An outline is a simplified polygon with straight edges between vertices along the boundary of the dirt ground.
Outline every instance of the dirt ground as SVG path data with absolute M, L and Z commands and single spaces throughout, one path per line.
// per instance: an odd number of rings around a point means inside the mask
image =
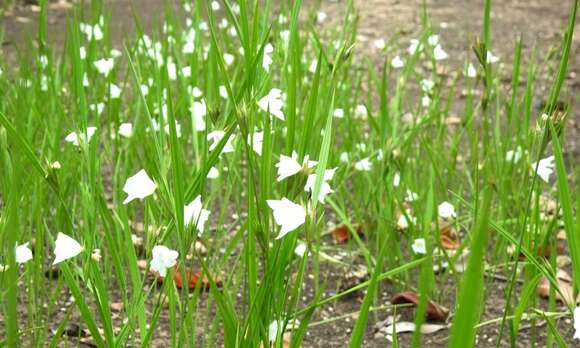
M 521 34 L 523 42 L 523 60 L 528 61 L 534 49 L 542 60 L 549 50 L 560 43 L 562 30 L 566 25 L 570 1 L 538 0 L 494 0 L 492 13 L 493 51 L 509 67 L 516 37 Z M 419 31 L 422 0 L 354 0 L 360 16 L 358 45 L 356 49 L 379 58 L 371 43 L 374 39 L 382 37 L 386 40 L 396 37 L 406 47 L 407 40 L 416 36 Z M 450 55 L 450 65 L 460 67 L 467 56 L 472 57 L 470 45 L 481 31 L 483 6 L 483 0 L 426 0 L 427 5 L 434 30 L 440 34 L 444 48 Z M 574 106 L 577 102 L 580 89 L 580 25 L 577 25 L 566 83 L 561 99 L 572 104 L 572 111 L 567 135 L 568 141 L 567 156 L 573 160 L 580 158 L 580 120 Z M 37 8 L 33 5 L 13 7 L 0 22 L 5 31 L 2 46 L 2 54 L 14 55 L 23 48 L 22 43 L 27 36 L 34 37 Z M 346 347 L 355 318 L 348 318 L 312 328 L 306 337 L 304 347 Z M 133 27 L 131 0 L 105 0 L 106 8 L 111 14 L 111 30 L 114 46 L 122 49 L 122 40 L 130 34 Z M 68 3 L 52 3 L 49 12 L 49 40 L 61 46 L 65 36 L 66 20 L 69 13 Z M 493 319 L 501 316 L 504 305 L 504 289 L 507 283 L 496 279 L 488 279 L 487 305 L 481 321 Z M 163 11 L 165 0 L 135 0 L 137 11 L 146 29 L 156 22 Z M 362 293 L 329 305 L 320 310 L 315 321 L 357 311 Z M 384 311 L 370 318 L 364 347 L 389 347 L 390 344 L 382 334 L 377 334 L 373 323 L 382 320 L 392 313 Z M 322 0 L 319 8 L 328 13 L 328 23 L 338 20 L 346 2 L 342 0 Z M 494 347 L 498 331 L 498 325 L 490 325 L 482 328 L 478 335 L 477 347 Z M 444 330 L 424 338 L 424 347 L 440 347 L 445 345 L 449 331 Z M 440 294 L 440 302 L 448 308 L 453 308 L 455 284 L 450 283 Z M 540 84 L 535 93 L 540 100 L 548 90 L 551 71 L 545 69 L 539 77 Z M 523 325 L 517 347 L 529 347 L 533 333 L 529 325 Z M 571 320 L 560 320 L 558 325 L 564 337 L 571 338 L 573 333 Z M 393 293 L 391 284 L 385 283 L 380 300 L 385 303 Z M 545 325 L 539 325 L 536 333 L 539 346 L 545 345 L 543 338 L 547 330 Z M 154 341 L 153 346 L 163 346 L 164 334 L 162 328 Z M 409 344 L 410 334 L 400 334 L 403 348 Z M 329 269 L 325 271 L 330 279 L 341 270 Z M 412 320 L 412 309 L 402 312 L 404 318 Z M 507 331 L 502 346 L 507 346 Z

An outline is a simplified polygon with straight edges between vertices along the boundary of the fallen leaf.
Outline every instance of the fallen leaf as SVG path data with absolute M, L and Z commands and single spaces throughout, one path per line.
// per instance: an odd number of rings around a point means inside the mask
M 399 333 L 414 332 L 416 329 L 416 325 L 412 322 L 401 321 L 403 322 L 399 322 L 386 326 L 382 331 L 386 333 L 386 339 L 392 342 L 392 336 L 393 332 Z M 420 330 L 421 334 L 432 334 L 447 328 L 447 325 L 437 324 L 422 324 Z
M 444 220 L 440 220 L 439 222 L 441 246 L 446 250 L 455 250 L 459 248 L 461 244 L 457 238 L 457 234 L 454 230 L 452 224 Z
M 109 306 L 111 310 L 115 312 L 119 312 L 121 311 L 123 307 L 123 303 L 121 302 L 111 302 Z
M 445 321 L 449 314 L 449 309 L 446 308 L 428 299 L 426 314 L 427 314 L 427 319 L 437 321 Z M 411 291 L 406 291 L 395 295 L 391 298 L 390 302 L 393 304 L 411 304 L 418 305 L 419 301 L 419 296 L 415 292 Z
M 556 278 L 557 282 L 560 292 L 555 292 L 556 300 L 565 304 L 572 305 L 578 302 L 578 297 L 575 302 L 573 291 L 572 279 L 566 271 L 560 269 L 557 271 Z M 539 295 L 544 298 L 549 298 L 550 294 L 550 282 L 546 277 L 542 277 L 542 278 L 538 284 L 537 290 Z
M 338 243 L 344 243 L 348 241 L 351 237 L 349 229 L 347 225 L 346 224 L 342 224 L 332 229 L 331 234 L 332 238 Z M 352 226 L 359 236 L 363 236 L 362 226 L 359 224 L 354 224 Z
M 172 273 L 175 285 L 180 290 L 186 282 L 189 290 L 194 290 L 200 280 L 201 272 L 188 270 L 185 271 L 186 281 L 184 282 L 182 276 L 181 270 L 179 270 L 177 265 L 173 267 L 173 271 Z M 201 280 L 200 286 L 202 290 L 208 290 L 210 287 L 210 281 L 205 275 Z M 220 278 L 214 277 L 214 281 L 218 287 L 222 287 L 222 282 Z M 160 276 L 156 273 L 156 278 L 159 283 L 163 283 L 164 278 Z

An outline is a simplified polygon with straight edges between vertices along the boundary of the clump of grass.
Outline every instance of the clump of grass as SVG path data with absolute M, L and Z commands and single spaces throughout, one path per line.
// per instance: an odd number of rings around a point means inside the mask
M 183 1 L 177 9 L 168 5 L 161 25 L 147 34 L 135 17 L 135 32 L 122 43 L 110 41 L 108 9 L 98 0 L 71 12 L 64 49 L 54 48 L 47 43 L 47 0 L 41 0 L 37 42 L 18 63 L 0 60 L 0 208 L 0 278 L 4 323 L 0 342 L 7 346 L 58 346 L 69 323 L 79 322 L 89 337 L 68 339 L 78 345 L 83 339 L 99 347 L 155 345 L 163 330 L 170 346 L 299 347 L 316 326 L 334 324 L 348 315 L 319 319 L 319 310 L 356 292 L 365 293 L 347 344 L 352 347 L 363 346 L 369 335 L 368 327 L 388 310 L 403 311 L 403 306 L 383 304 L 382 291 L 414 290 L 419 297 L 413 324 L 420 329 L 432 300 L 445 303 L 457 297 L 450 321 L 449 347 L 474 346 L 478 330 L 488 325 L 500 325 L 496 346 L 518 343 L 521 321 L 547 322 L 547 344 L 573 342 L 564 321 L 575 309 L 575 304 L 558 305 L 556 298 L 564 296 L 554 252 L 549 258 L 535 252 L 554 245 L 558 223 L 562 219 L 572 263 L 573 294 L 578 293 L 579 267 L 580 200 L 570 187 L 579 169 L 564 161 L 567 109 L 557 109 L 570 54 L 578 1 L 574 0 L 556 74 L 545 109 L 538 113 L 533 107 L 540 64 L 522 58 L 522 40 L 515 42 L 510 93 L 505 94 L 502 79 L 509 62 L 492 54 L 491 1 L 485 1 L 483 34 L 458 69 L 444 47 L 445 39 L 433 31 L 425 8 L 419 33 L 407 49 L 398 39 L 374 42 L 376 57 L 356 42 L 358 18 L 351 0 L 345 5 L 344 16 L 329 26 L 321 25 L 325 18 L 300 1 L 282 2 L 278 11 L 271 1 Z M 501 317 L 490 319 L 485 310 L 497 274 L 508 280 Z M 327 223 L 345 224 L 347 245 L 332 245 L 327 232 Z M 369 276 L 344 289 L 332 275 L 362 270 Z M 551 284 L 548 301 L 536 297 L 535 289 L 543 277 Z M 443 246 L 444 227 L 457 232 L 456 248 Z M 410 344 L 421 347 L 426 339 L 417 328 Z M 544 214 L 546 200 L 556 202 L 556 213 Z M 402 335 L 394 331 L 387 336 L 397 346 Z M 518 88 L 523 70 L 527 72 L 525 89 Z

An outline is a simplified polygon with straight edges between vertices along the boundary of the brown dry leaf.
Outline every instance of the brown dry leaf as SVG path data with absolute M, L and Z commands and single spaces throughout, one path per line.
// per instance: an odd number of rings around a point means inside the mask
M 187 279 L 186 281 L 189 290 L 194 290 L 200 280 L 201 272 L 195 272 L 190 270 L 186 270 L 185 274 Z M 184 282 L 182 278 L 182 273 L 177 266 L 173 266 L 173 278 L 176 286 L 179 290 L 184 286 Z M 210 283 L 208 278 L 204 276 L 201 280 L 201 284 L 200 285 L 201 289 L 206 290 L 210 289 Z M 218 287 L 222 287 L 222 281 L 218 278 L 214 278 L 215 283 Z M 162 282 L 164 278 L 157 276 L 158 281 Z
M 109 308 L 114 312 L 119 312 L 121 311 L 123 307 L 123 303 L 121 302 L 112 302 L 114 303 L 110 303 Z
M 332 229 L 331 234 L 332 238 L 338 243 L 344 243 L 348 241 L 351 237 L 349 229 L 347 225 L 346 224 L 342 224 Z M 352 226 L 359 236 L 363 236 L 362 226 L 359 224 L 353 224 Z
M 556 300 L 557 300 L 563 303 L 571 305 L 577 303 L 578 299 L 574 302 L 572 279 L 566 271 L 559 269 L 556 276 L 557 281 L 560 292 L 555 292 Z M 537 288 L 538 293 L 541 297 L 545 298 L 549 298 L 550 292 L 550 284 L 549 280 L 544 276 L 540 281 Z
M 447 125 L 457 125 L 461 124 L 462 120 L 460 117 L 454 116 L 450 116 L 445 119 L 446 126 Z
M 440 232 L 440 239 L 442 247 L 446 250 L 455 250 L 459 248 L 461 244 L 457 238 L 457 234 L 454 230 L 451 224 L 446 221 L 442 220 L 439 222 Z
M 553 244 L 546 244 L 542 251 L 542 247 L 538 247 L 536 250 L 536 255 L 538 256 L 542 256 L 546 258 L 550 257 L 554 248 L 553 249 Z M 556 244 L 556 253 L 557 255 L 561 255 L 565 254 L 566 250 L 565 243 L 560 241 L 559 240 Z M 525 255 L 521 252 L 519 258 L 521 260 L 525 260 Z
M 445 321 L 449 314 L 449 309 L 446 308 L 430 300 L 429 299 L 427 306 L 427 318 L 430 320 L 441 321 Z M 407 291 L 396 294 L 392 297 L 390 302 L 393 304 L 411 304 L 418 305 L 419 301 L 419 297 L 415 292 L 411 291 Z
M 139 269 L 144 270 L 147 268 L 148 262 L 147 260 L 138 260 L 137 263 Z

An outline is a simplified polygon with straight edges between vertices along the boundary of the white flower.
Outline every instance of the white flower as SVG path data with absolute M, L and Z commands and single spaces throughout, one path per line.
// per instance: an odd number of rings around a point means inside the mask
M 202 96 L 203 94 L 203 92 L 196 86 L 189 86 L 188 89 L 188 93 L 192 95 L 194 98 L 198 98 Z M 205 105 L 205 102 L 204 103 Z
M 275 342 L 277 337 L 278 332 L 282 330 L 283 325 L 282 321 L 276 320 L 275 320 L 270 323 L 268 331 L 268 337 L 270 342 Z
M 131 123 L 122 123 L 119 127 L 118 134 L 124 137 L 129 138 L 133 135 L 133 127 Z
M 258 102 L 258 105 L 263 111 L 268 112 L 281 120 L 285 120 L 284 114 L 282 110 L 284 103 L 282 99 L 282 91 L 276 88 L 272 88 L 266 96 L 262 97 Z
M 215 179 L 219 177 L 219 172 L 217 168 L 212 166 L 208 172 L 207 178 L 210 179 Z
M 316 18 L 318 23 L 322 23 L 326 20 L 327 16 L 327 14 L 326 13 L 322 11 L 318 11 L 316 14 Z
M 491 51 L 487 51 L 487 54 L 486 59 L 488 64 L 492 64 L 497 63 L 500 59 L 500 58 L 494 55 Z
M 111 48 L 110 54 L 113 58 L 117 58 L 122 56 L 122 52 L 118 50 L 113 48 L 112 50 Z
M 212 142 L 209 148 L 209 151 L 213 151 L 218 145 L 219 144 L 226 133 L 224 131 L 220 131 L 216 130 L 211 132 L 207 135 L 207 138 L 208 142 Z M 230 137 L 227 141 L 221 153 L 226 153 L 233 152 L 234 150 L 232 142 L 234 137 Z
M 404 66 L 404 62 L 401 58 L 401 57 L 397 55 L 391 60 L 391 64 L 392 68 L 397 69 L 401 68 Z
M 262 62 L 262 66 L 265 71 L 269 71 L 269 68 L 273 61 L 271 57 L 271 53 L 272 54 L 274 50 L 273 46 L 269 43 L 264 47 L 263 59 Z
M 149 91 L 149 86 L 144 84 L 143 83 L 140 87 L 141 92 L 144 97 L 146 97 L 148 95 Z
M 448 58 L 449 56 L 443 49 L 440 44 L 437 44 L 437 46 L 435 46 L 433 53 L 435 60 L 444 60 Z
M 333 192 L 334 192 L 328 183 L 333 177 L 336 170 L 336 169 L 325 170 L 323 177 L 323 181 L 320 190 L 318 199 L 320 203 L 324 203 L 325 196 Z M 313 192 L 315 183 L 316 183 L 316 179 L 317 175 L 315 174 L 310 174 L 307 179 L 307 181 L 304 190 L 307 192 Z
M 184 223 L 186 227 L 192 224 L 195 224 L 199 233 L 203 233 L 205 224 L 209 217 L 210 211 L 202 208 L 201 195 L 198 195 L 192 202 L 184 207 Z
M 295 248 L 294 252 L 297 256 L 302 257 L 305 255 L 307 249 L 307 245 L 303 243 L 298 243 L 296 247 Z
M 467 77 L 471 78 L 475 78 L 477 75 L 477 71 L 475 67 L 471 62 L 468 66 L 466 72 Z
M 99 115 L 101 115 L 103 113 L 105 106 L 105 104 L 103 103 L 96 103 L 98 104 L 93 104 L 89 105 L 89 109 L 94 112 L 95 112 Z
M 433 88 L 435 84 L 432 80 L 427 79 L 423 79 L 420 83 L 421 89 L 426 93 L 430 93 Z
M 413 224 L 417 223 L 416 222 L 416 218 L 410 215 L 409 216 L 409 212 L 407 212 L 407 216 L 403 215 L 400 215 L 397 222 L 397 228 L 400 230 L 405 230 L 409 228 L 409 222 Z M 407 218 L 408 215 L 408 220 Z
M 227 66 L 231 66 L 229 65 L 233 64 L 235 58 L 232 54 L 226 53 L 223 56 L 224 61 Z
M 110 95 L 110 97 L 113 99 L 117 99 L 120 97 L 121 93 L 121 89 L 116 85 L 112 83 L 111 84 L 109 89 Z
M 434 46 L 435 46 L 439 44 L 439 35 L 432 34 L 434 35 L 430 35 L 427 41 L 429 45 Z
M 212 0 L 211 5 L 213 11 L 217 11 L 220 10 L 221 7 L 218 1 L 213 1 Z
M 356 106 L 355 111 L 355 118 L 358 118 L 363 119 L 367 117 L 368 112 L 366 106 L 362 104 L 360 104 Z
M 248 143 L 251 143 L 252 148 L 260 157 L 262 153 L 262 148 L 264 132 L 254 132 L 252 136 L 248 135 Z
M 373 42 L 374 46 L 379 50 L 383 50 L 386 46 L 386 43 L 384 39 L 382 38 L 381 38 L 374 41 Z
M 294 203 L 286 198 L 281 199 L 283 200 L 267 200 L 267 204 L 273 211 L 274 218 L 277 225 L 281 226 L 281 229 L 276 239 L 280 239 L 300 226 L 305 223 L 306 217 L 306 212 L 303 206 Z
M 54 252 L 55 256 L 53 263 L 55 265 L 61 262 L 74 257 L 83 251 L 84 249 L 78 242 L 69 236 L 65 234 L 59 232 L 56 239 Z
M 98 72 L 107 77 L 114 67 L 114 59 L 112 58 L 105 58 L 98 60 L 93 63 Z
M 93 250 L 91 254 L 91 259 L 96 262 L 100 262 L 102 258 L 101 251 L 101 250 L 97 248 Z
M 170 60 L 167 64 L 167 66 L 168 78 L 173 81 L 175 81 L 177 78 L 177 67 L 175 63 L 171 61 Z
M 28 242 L 21 245 L 16 245 L 15 250 L 15 257 L 16 263 L 22 264 L 27 262 L 33 258 L 32 250 L 28 247 L 29 243 Z
M 317 66 L 318 64 L 316 60 L 313 60 L 310 65 L 308 70 L 310 71 L 308 72 L 314 73 L 316 72 Z
M 406 196 L 405 200 L 409 202 L 412 202 L 418 199 L 418 194 L 410 190 L 407 190 L 406 192 Z
M 342 108 L 338 108 L 333 111 L 333 117 L 338 118 L 344 118 L 344 110 Z
M 207 112 L 207 108 L 204 99 L 199 102 L 193 102 L 190 108 L 190 112 L 192 113 L 195 130 L 199 132 L 204 131 L 206 127 L 205 121 L 205 117 Z
M 424 238 L 417 238 L 419 239 L 415 239 L 412 245 L 413 252 L 416 254 L 425 254 L 427 253 L 426 249 L 426 245 L 425 240 Z
M 275 165 L 278 169 L 278 176 L 277 181 L 280 182 L 286 178 L 294 175 L 301 171 L 303 167 L 312 168 L 318 163 L 314 161 L 309 161 L 309 157 L 305 155 L 304 161 L 302 165 L 298 163 L 298 155 L 294 150 L 291 157 L 289 157 L 281 154 L 279 162 Z
M 538 165 L 538 169 L 537 173 L 540 178 L 546 182 L 549 183 L 549 179 L 554 170 L 554 156 L 550 156 L 548 157 L 540 160 L 539 163 L 537 162 L 532 163 L 532 170 L 535 170 Z
M 369 159 L 368 157 L 366 158 L 364 158 L 359 161 L 355 163 L 355 169 L 359 171 L 370 171 L 372 168 L 372 164 Z
M 574 328 L 575 332 L 573 338 L 576 339 L 580 339 L 580 307 L 576 307 L 573 312 Z
M 418 39 L 411 39 L 410 41 L 410 45 L 408 49 L 408 53 L 411 55 L 415 54 L 416 52 L 421 50 L 422 48 L 422 46 Z
M 431 99 L 428 95 L 424 95 L 421 100 L 421 103 L 424 108 L 428 108 L 431 104 Z
M 521 147 L 520 146 L 516 146 L 518 147 L 514 150 L 510 150 L 506 152 L 506 158 L 505 156 L 506 161 L 510 162 L 514 162 L 514 163 L 518 162 L 521 158 L 523 154 L 523 151 Z
M 398 172 L 396 173 L 395 174 L 393 178 L 393 185 L 394 187 L 398 187 L 400 184 L 400 179 L 401 181 L 400 174 Z
M 143 199 L 153 194 L 158 186 L 150 179 L 145 170 L 142 169 L 134 175 L 128 178 L 123 188 L 123 190 L 128 196 L 123 202 L 125 205 L 135 199 Z
M 455 218 L 456 216 L 456 212 L 454 206 L 448 202 L 445 201 L 438 206 L 438 216 L 444 219 Z
M 342 152 L 340 156 L 340 160 L 341 162 L 346 163 L 349 161 L 349 156 L 347 152 Z
M 167 274 L 167 269 L 172 267 L 176 264 L 179 253 L 166 247 L 162 245 L 156 245 L 152 250 L 152 259 L 150 265 L 151 270 L 158 273 L 161 277 L 165 277 Z
M 219 94 L 223 99 L 227 99 L 228 97 L 228 93 L 227 89 L 224 85 L 220 85 L 218 89 L 219 90 Z
M 97 127 L 92 126 L 87 128 L 84 134 L 77 134 L 79 133 L 73 132 L 69 133 L 65 138 L 65 141 L 70 143 L 74 145 L 75 146 L 79 146 L 83 142 L 88 143 L 96 131 Z

